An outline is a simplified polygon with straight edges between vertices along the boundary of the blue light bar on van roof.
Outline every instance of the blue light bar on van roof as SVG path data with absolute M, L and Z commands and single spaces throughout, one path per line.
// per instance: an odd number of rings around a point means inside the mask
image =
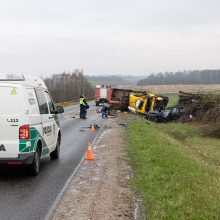
M 0 73 L 0 81 L 24 81 L 25 80 L 23 75 L 21 74 L 8 74 Z

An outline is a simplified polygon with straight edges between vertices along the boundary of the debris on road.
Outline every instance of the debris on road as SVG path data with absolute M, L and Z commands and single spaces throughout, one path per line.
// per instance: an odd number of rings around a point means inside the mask
M 134 209 L 131 201 L 133 200 L 133 194 L 130 189 L 128 183 L 131 176 L 130 170 L 126 162 L 126 156 L 124 147 L 126 146 L 123 137 L 124 127 L 117 125 L 120 123 L 119 118 L 115 119 L 108 119 L 105 131 L 100 136 L 96 144 L 93 149 L 96 159 L 95 161 L 84 161 L 80 169 L 74 178 L 69 188 L 65 194 L 54 216 L 53 220 L 70 219 L 83 220 L 88 219 L 92 220 L 119 219 L 134 219 L 133 214 Z
M 122 126 L 127 126 L 123 123 L 120 123 L 117 125 Z
M 91 129 L 92 127 L 93 125 L 96 130 L 100 128 L 100 126 L 98 124 L 94 123 L 90 124 L 92 125 L 86 127 L 86 126 L 81 127 L 81 129 Z

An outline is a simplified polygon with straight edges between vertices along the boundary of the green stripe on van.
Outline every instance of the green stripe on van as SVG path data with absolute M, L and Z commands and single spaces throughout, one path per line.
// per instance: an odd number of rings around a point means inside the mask
M 41 139 L 43 146 L 42 151 L 42 155 L 40 156 L 44 156 L 49 153 L 49 149 L 46 143 L 43 138 L 38 131 L 38 130 L 33 127 L 31 127 L 30 130 L 30 139 L 28 140 L 20 140 L 19 143 L 19 151 L 20 153 L 24 153 L 35 152 L 36 150 L 37 143 L 39 139 Z M 31 142 L 31 146 L 27 146 L 28 142 Z

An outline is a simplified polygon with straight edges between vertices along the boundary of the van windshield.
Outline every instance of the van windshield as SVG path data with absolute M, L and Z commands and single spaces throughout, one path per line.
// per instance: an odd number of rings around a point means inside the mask
M 0 99 L 1 103 L 0 108 L 0 115 L 9 115 L 16 114 L 21 112 L 21 105 L 19 101 L 18 90 L 16 87 L 14 87 L 0 86 Z

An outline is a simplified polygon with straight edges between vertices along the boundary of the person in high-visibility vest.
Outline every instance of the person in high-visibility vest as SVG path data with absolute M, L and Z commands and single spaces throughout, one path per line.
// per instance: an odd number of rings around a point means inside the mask
M 80 97 L 80 118 L 82 119 L 86 119 L 87 110 L 89 107 L 89 106 L 86 101 L 86 97 L 83 95 L 81 96 Z

